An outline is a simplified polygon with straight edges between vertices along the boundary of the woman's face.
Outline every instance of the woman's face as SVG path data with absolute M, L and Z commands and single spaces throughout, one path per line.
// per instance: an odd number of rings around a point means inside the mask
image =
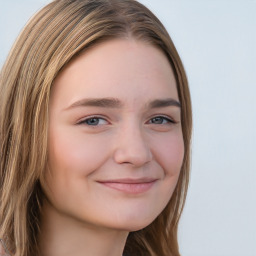
M 152 222 L 161 212 L 165 207 L 170 199 L 176 185 L 183 160 L 184 146 L 180 118 L 180 108 L 174 75 L 171 67 L 165 55 L 158 49 L 148 44 L 131 39 L 118 39 L 105 42 L 91 49 L 71 62 L 58 76 L 54 83 L 51 96 L 50 104 L 49 145 L 49 168 L 46 172 L 47 188 L 44 188 L 52 209 L 65 216 L 94 226 L 122 230 L 133 231 L 143 228 Z

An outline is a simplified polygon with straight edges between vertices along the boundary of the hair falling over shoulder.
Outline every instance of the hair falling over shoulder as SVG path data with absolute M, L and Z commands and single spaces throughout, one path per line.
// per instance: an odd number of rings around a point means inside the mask
M 40 212 L 43 195 L 41 185 L 44 180 L 44 173 L 47 163 L 48 115 L 49 98 L 53 81 L 59 72 L 74 58 L 96 44 L 115 38 L 124 38 L 131 37 L 149 43 L 161 49 L 168 58 L 176 77 L 178 94 L 181 105 L 181 115 L 182 129 L 185 148 L 185 154 L 178 182 L 173 195 L 163 212 L 148 226 L 142 230 L 131 232 L 128 237 L 124 254 L 140 256 L 180 256 L 177 238 L 178 223 L 184 204 L 187 192 L 189 178 L 190 156 L 190 147 L 192 123 L 191 104 L 187 78 L 180 58 L 171 39 L 163 25 L 145 6 L 134 0 L 56 0 L 43 8 L 28 22 L 16 41 L 0 73 L 0 238 L 4 240 L 5 245 L 12 256 L 28 256 L 41 255 L 38 251 L 38 235 L 40 231 Z

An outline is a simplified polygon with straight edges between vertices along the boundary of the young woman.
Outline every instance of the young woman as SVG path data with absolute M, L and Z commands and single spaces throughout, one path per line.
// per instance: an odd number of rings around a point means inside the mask
M 0 91 L 0 137 L 1 149 L 0 190 L 0 236 L 3 250 L 8 254 L 18 256 L 60 256 L 68 255 L 119 256 L 124 255 L 179 256 L 177 230 L 188 187 L 191 131 L 191 103 L 185 72 L 177 52 L 166 30 L 157 18 L 145 7 L 134 0 L 55 0 L 37 13 L 27 25 L 16 42 L 1 72 Z

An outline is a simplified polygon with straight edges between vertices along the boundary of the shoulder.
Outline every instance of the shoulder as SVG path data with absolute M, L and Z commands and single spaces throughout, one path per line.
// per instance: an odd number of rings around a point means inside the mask
M 7 251 L 5 244 L 3 240 L 3 239 L 0 238 L 0 256 L 11 256 Z

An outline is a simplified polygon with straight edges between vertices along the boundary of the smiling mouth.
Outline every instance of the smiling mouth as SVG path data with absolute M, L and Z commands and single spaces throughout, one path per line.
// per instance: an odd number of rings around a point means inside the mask
M 143 193 L 149 190 L 157 181 L 157 179 L 142 179 L 138 180 L 128 179 L 124 179 L 120 180 L 115 180 L 103 181 L 99 181 L 97 182 L 105 186 L 125 193 L 134 194 L 138 194 Z

